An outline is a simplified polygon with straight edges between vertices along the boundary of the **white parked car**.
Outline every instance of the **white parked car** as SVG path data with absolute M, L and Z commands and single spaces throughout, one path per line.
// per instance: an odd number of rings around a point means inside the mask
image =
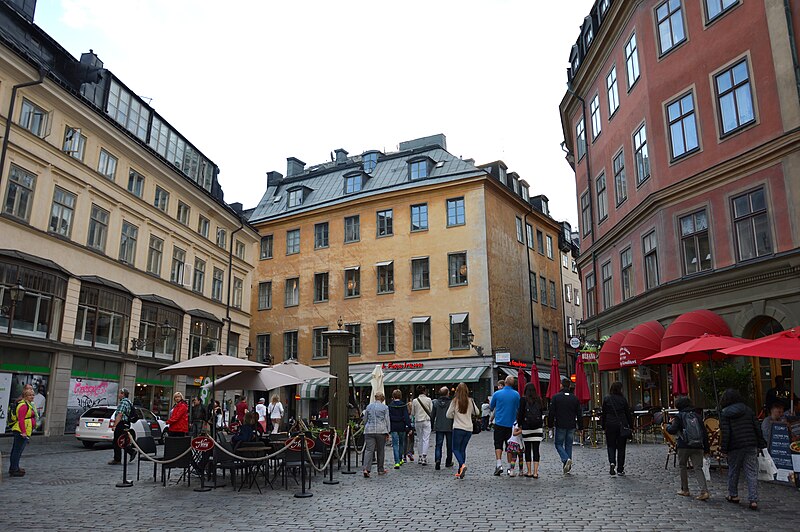
M 112 442 L 114 430 L 110 425 L 116 406 L 99 406 L 88 409 L 80 418 L 75 431 L 76 438 L 87 448 L 92 448 L 96 442 Z M 137 438 L 145 436 L 152 436 L 159 443 L 163 443 L 163 435 L 167 424 L 149 410 L 135 406 L 141 419 L 132 426 Z

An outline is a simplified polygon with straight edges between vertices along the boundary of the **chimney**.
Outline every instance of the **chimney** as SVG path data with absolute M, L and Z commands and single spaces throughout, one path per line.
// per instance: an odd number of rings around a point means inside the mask
M 276 171 L 271 171 L 267 172 L 267 183 L 268 187 L 272 186 L 276 186 L 280 185 L 283 179 L 283 175 Z
M 303 173 L 305 169 L 305 163 L 302 161 L 294 157 L 287 157 L 287 167 L 286 178 L 298 175 Z
M 343 164 L 347 162 L 347 158 L 348 152 L 342 148 L 334 150 L 335 154 L 335 161 L 337 165 L 339 164 Z

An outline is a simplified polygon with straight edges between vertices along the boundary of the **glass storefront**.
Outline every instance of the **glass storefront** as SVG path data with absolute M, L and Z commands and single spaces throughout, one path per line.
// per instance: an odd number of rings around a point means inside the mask
M 149 409 L 156 415 L 165 420 L 168 418 L 172 403 L 173 382 L 171 377 L 159 373 L 157 368 L 146 367 L 141 365 L 137 367 L 137 375 L 134 393 L 134 403 L 139 406 Z
M 76 356 L 73 359 L 73 364 L 67 398 L 67 404 L 65 426 L 65 434 L 71 434 L 75 432 L 76 426 L 81 415 L 90 408 L 98 406 L 116 406 L 119 386 L 120 363 L 115 361 L 107 361 Z
M 11 426 L 7 423 L 8 414 L 13 404 L 21 397 L 24 386 L 30 384 L 34 390 L 34 405 L 36 409 L 37 421 L 34 433 L 42 433 L 47 422 L 48 387 L 50 372 L 50 353 L 44 352 L 2 348 L 0 352 L 0 429 L 0 433 L 11 433 Z

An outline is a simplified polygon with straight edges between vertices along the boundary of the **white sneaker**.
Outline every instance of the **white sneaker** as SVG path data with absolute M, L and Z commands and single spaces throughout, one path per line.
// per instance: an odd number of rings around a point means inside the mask
M 565 464 L 564 465 L 564 473 L 566 474 L 570 472 L 572 465 L 572 460 L 568 458 Z
M 507 472 L 508 476 L 511 477 L 515 477 L 516 475 L 516 471 L 513 469 L 508 469 Z

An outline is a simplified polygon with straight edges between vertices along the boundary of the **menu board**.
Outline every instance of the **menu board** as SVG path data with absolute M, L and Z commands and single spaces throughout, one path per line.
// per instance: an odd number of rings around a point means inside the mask
M 793 471 L 800 471 L 795 465 L 798 460 L 798 451 L 796 450 L 800 441 L 800 422 L 774 422 L 771 427 L 771 435 L 768 444 L 768 449 L 778 471 L 776 480 L 783 481 L 789 481 L 792 475 Z

